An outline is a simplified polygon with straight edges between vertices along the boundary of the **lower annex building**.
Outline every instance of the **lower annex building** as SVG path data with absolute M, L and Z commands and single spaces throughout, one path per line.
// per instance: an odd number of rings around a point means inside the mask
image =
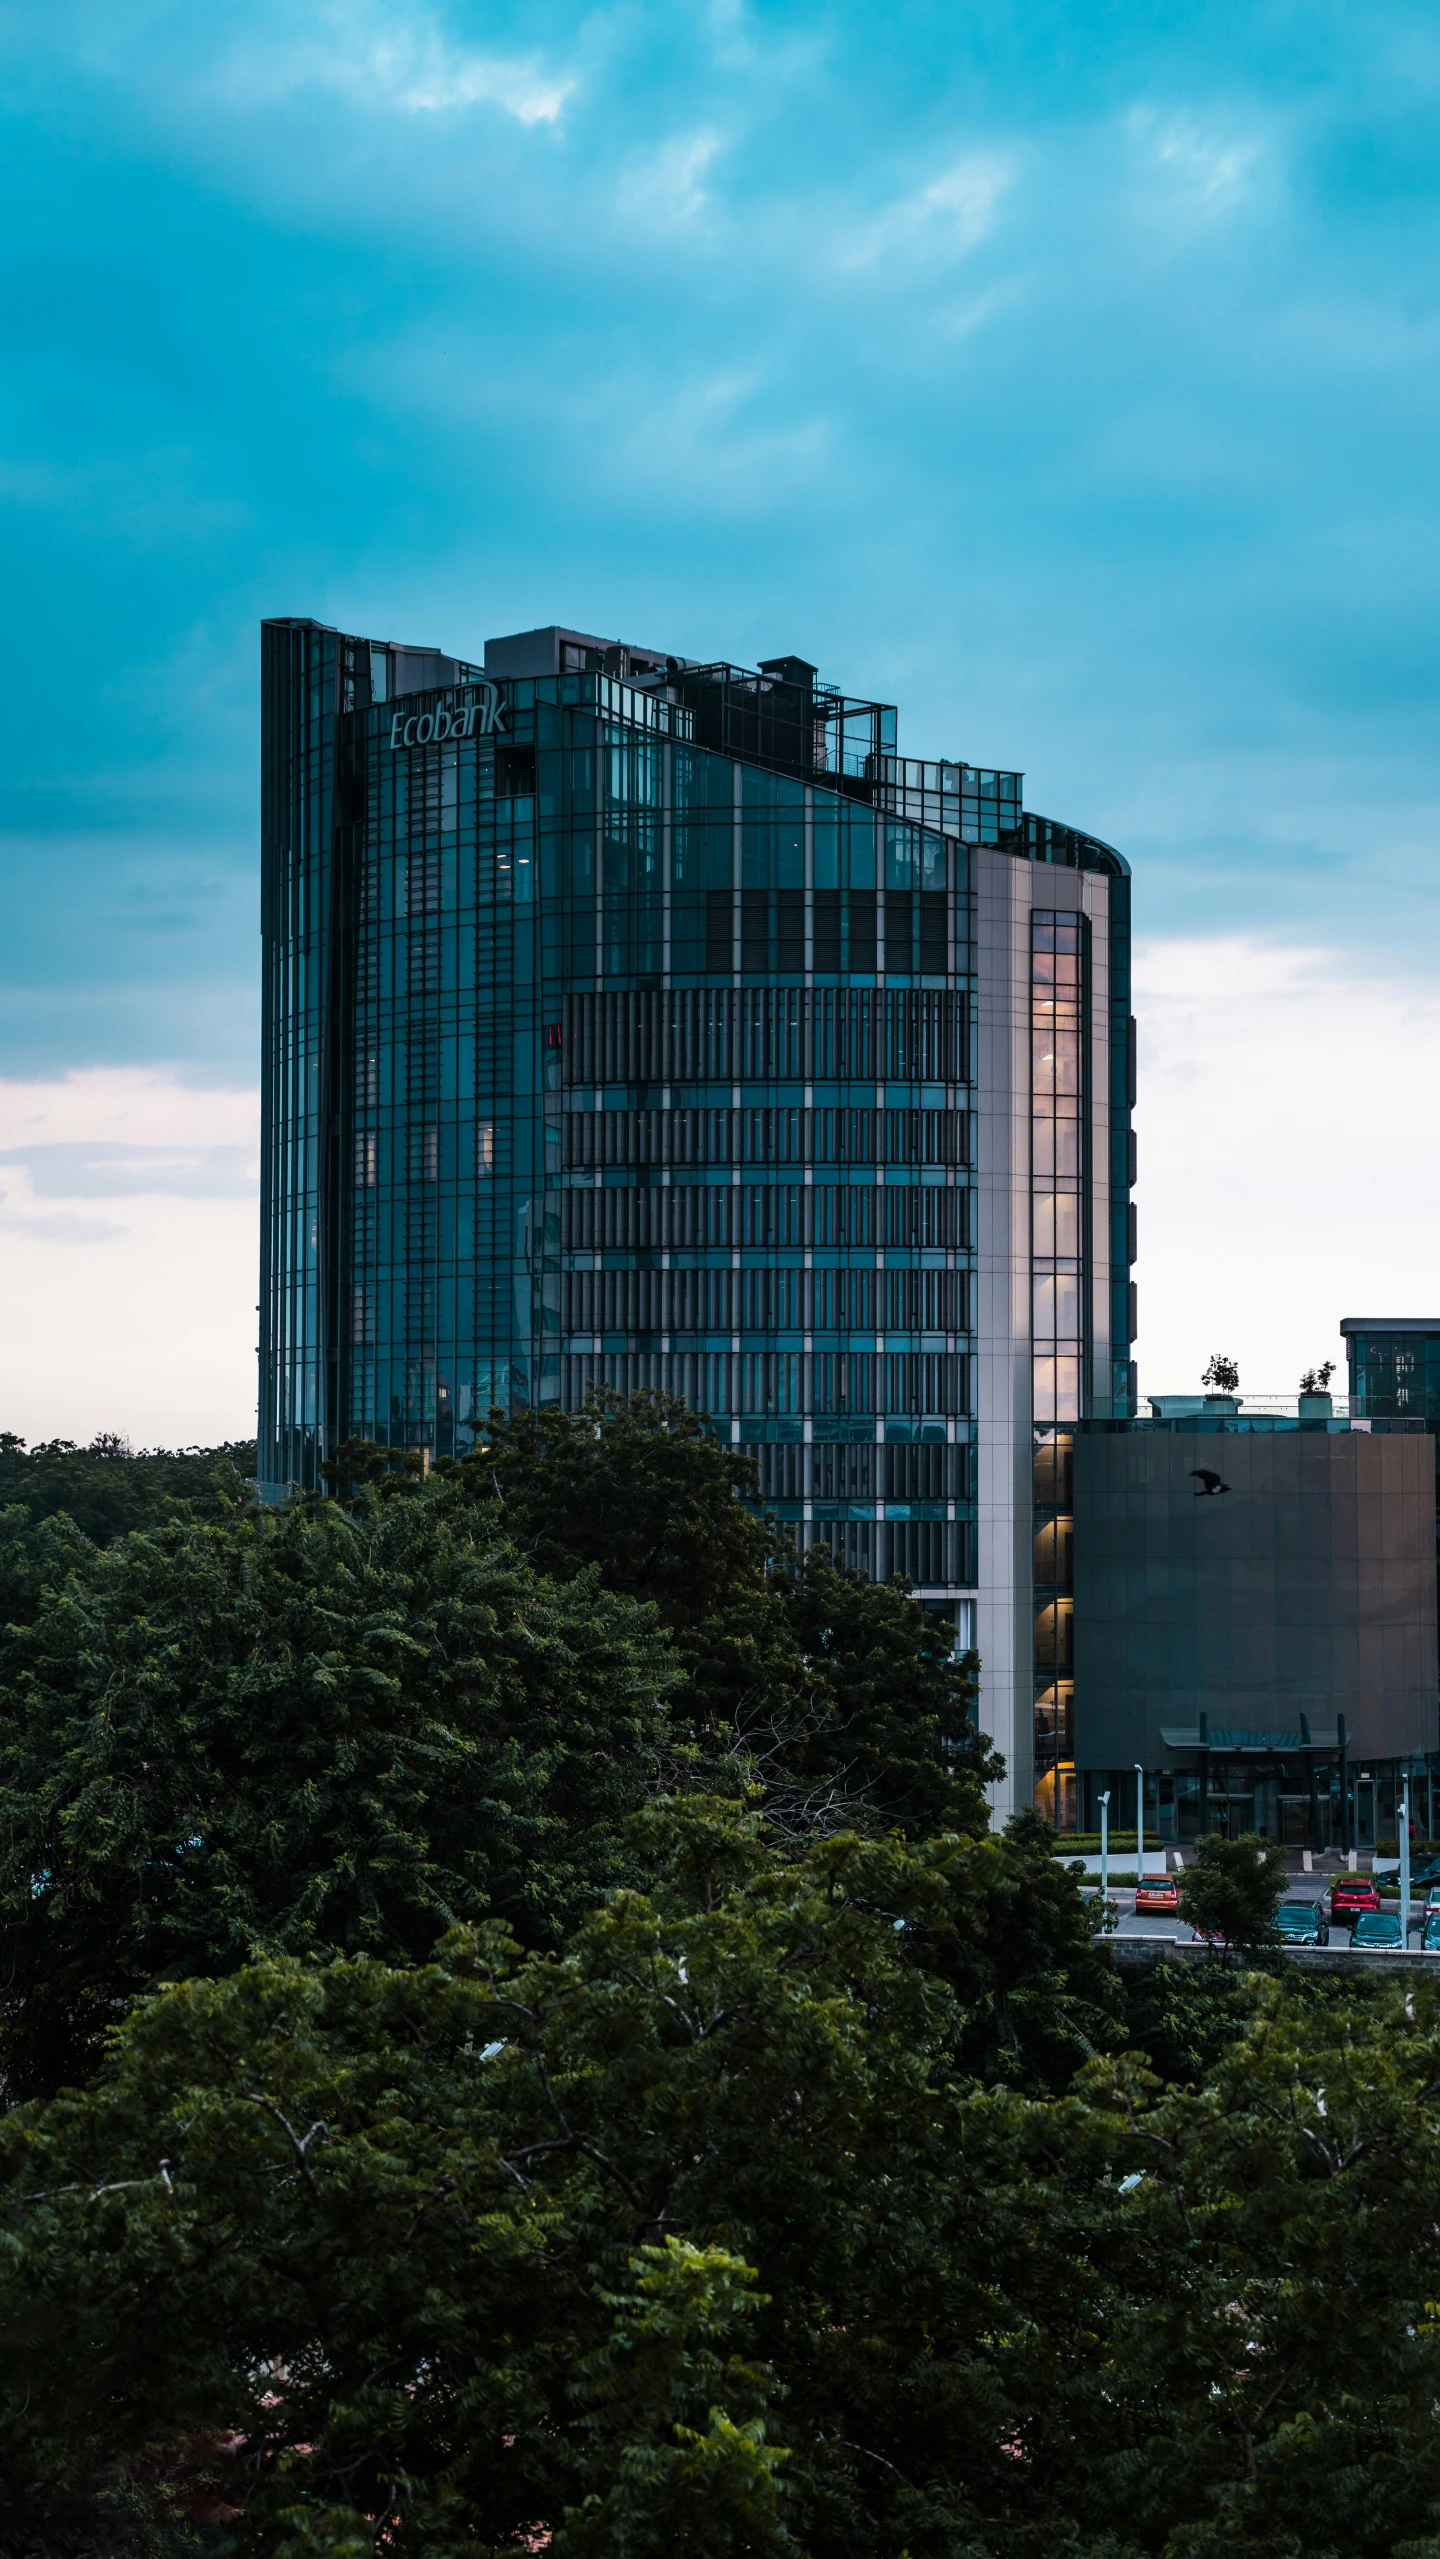
M 1084 1414 L 1074 1426 L 1036 1435 L 1036 1647 L 1068 1701 L 1075 1760 L 1039 1798 L 1061 1830 L 1094 1832 L 1102 1800 L 1128 1826 L 1142 1791 L 1148 1833 L 1180 1848 L 1208 1832 L 1258 1832 L 1292 1849 L 1371 1850 L 1395 1838 L 1407 1789 L 1416 1833 L 1435 1839 L 1440 1788 L 1440 1611 L 1437 1607 L 1437 1456 L 1440 1452 L 1440 1319 L 1347 1317 L 1340 1323 L 1350 1366 L 1345 1410 L 1313 1374 L 1290 1399 L 1214 1392 L 1147 1397 L 1147 1412 L 1127 1419 Z
M 555 626 L 486 641 L 482 664 L 295 619 L 262 625 L 264 1002 L 260 1470 L 267 1495 L 315 1484 L 324 1458 L 350 1434 L 437 1454 L 464 1450 L 491 1405 L 581 1404 L 592 1384 L 678 1392 L 758 1462 L 764 1495 L 802 1544 L 819 1538 L 878 1578 L 900 1570 L 982 1655 L 981 1719 L 1009 1766 L 995 1810 L 1073 1795 L 1073 1686 L 1056 1657 L 1035 1472 L 1068 1424 L 1132 1415 L 1135 1232 L 1129 868 L 1108 845 L 1025 809 L 1020 773 L 901 755 L 893 706 L 842 694 L 801 658 L 701 663 Z

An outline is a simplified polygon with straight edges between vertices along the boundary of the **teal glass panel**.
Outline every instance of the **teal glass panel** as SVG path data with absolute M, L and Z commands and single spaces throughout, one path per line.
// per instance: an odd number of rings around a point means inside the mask
M 874 888 L 876 884 L 876 822 L 869 810 L 846 811 L 846 864 L 847 884 L 853 888 Z
M 834 799 L 816 792 L 814 800 L 813 841 L 814 884 L 817 888 L 834 889 L 841 885 L 841 811 Z

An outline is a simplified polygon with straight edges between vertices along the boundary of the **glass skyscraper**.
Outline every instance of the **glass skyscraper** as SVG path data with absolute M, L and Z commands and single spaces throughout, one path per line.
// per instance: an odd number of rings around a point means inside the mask
M 554 627 L 486 642 L 483 665 L 293 620 L 263 625 L 264 1107 L 260 1464 L 267 1493 L 314 1484 L 323 1458 L 351 1434 L 432 1454 L 463 1451 L 490 1406 L 581 1405 L 592 1384 L 677 1392 L 758 1461 L 765 1498 L 803 1545 L 819 1537 L 870 1574 L 904 1573 L 983 1655 L 983 1719 L 1010 1764 L 1003 1802 L 1054 1799 L 1069 1751 L 1056 1435 L 1077 1417 L 1133 1410 L 1128 870 L 1097 840 L 1024 811 L 1020 774 L 900 756 L 893 707 L 841 694 L 800 658 L 706 665 Z

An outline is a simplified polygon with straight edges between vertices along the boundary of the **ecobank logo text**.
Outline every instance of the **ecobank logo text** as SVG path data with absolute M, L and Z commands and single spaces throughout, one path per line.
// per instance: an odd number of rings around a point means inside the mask
M 478 698 L 451 711 L 442 708 L 417 715 L 406 715 L 394 712 L 387 744 L 391 750 L 470 737 L 476 734 L 494 734 L 504 730 L 499 690 L 491 684 L 474 688 Z

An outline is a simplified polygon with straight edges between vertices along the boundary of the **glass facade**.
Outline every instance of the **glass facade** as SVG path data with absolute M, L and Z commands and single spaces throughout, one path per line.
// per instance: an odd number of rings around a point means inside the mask
M 1081 1410 L 1087 1268 L 1082 1182 L 1086 919 L 1037 907 L 1031 915 L 1033 1416 L 1037 1428 L 1078 1419 Z
M 1411 1420 L 1426 1426 L 1440 1425 L 1440 1320 L 1411 1319 L 1346 1319 L 1340 1327 L 1346 1342 L 1349 1372 L 1349 1412 L 1353 1419 Z
M 488 1409 L 551 1402 L 576 1410 L 593 1384 L 677 1392 L 758 1460 L 764 1494 L 803 1545 L 820 1537 L 872 1575 L 902 1572 L 971 1639 L 977 1573 L 974 859 L 986 847 L 1021 865 L 1082 862 L 1106 850 L 1022 812 L 1019 776 L 897 756 L 893 708 L 840 696 L 799 659 L 698 667 L 555 631 L 487 645 L 485 666 L 294 622 L 264 625 L 265 1166 L 261 1382 L 262 1475 L 270 1492 L 315 1483 L 323 1457 L 349 1434 L 435 1455 L 464 1450 Z M 1076 1123 L 1084 950 L 1071 917 L 1035 923 L 1034 1409 L 1053 1421 L 1083 1404 L 1086 1201 Z M 1116 1347 L 1128 1393 L 1128 1332 Z

